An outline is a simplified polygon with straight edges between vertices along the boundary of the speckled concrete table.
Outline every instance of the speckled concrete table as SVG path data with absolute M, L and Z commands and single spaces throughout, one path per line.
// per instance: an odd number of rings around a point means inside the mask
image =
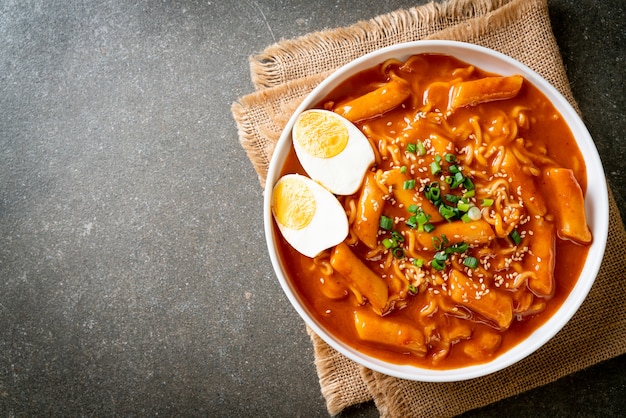
M 327 416 L 314 368 L 312 348 L 302 322 L 284 297 L 272 271 L 264 244 L 261 209 L 262 191 L 255 174 L 237 140 L 236 128 L 230 113 L 230 104 L 251 90 L 247 57 L 279 39 L 352 23 L 400 8 L 416 6 L 420 1 L 360 1 L 357 5 L 336 1 L 108 1 L 102 2 L 0 1 L 0 416 L 153 416 Z M 549 2 L 553 27 L 577 99 L 589 129 L 596 142 L 623 217 L 626 213 L 626 138 L 625 97 L 626 7 L 623 1 L 555 0 Z M 533 391 L 466 414 L 470 416 L 616 416 L 626 412 L 626 358 L 620 357 Z M 378 416 L 373 403 L 344 411 L 343 416 Z

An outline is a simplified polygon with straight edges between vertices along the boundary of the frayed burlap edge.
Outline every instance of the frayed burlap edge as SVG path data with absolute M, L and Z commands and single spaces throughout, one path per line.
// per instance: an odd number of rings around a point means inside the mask
M 430 34 L 471 19 L 484 16 L 503 6 L 511 0 L 458 0 L 439 3 L 434 2 L 406 10 L 400 10 L 346 27 L 316 32 L 294 39 L 281 41 L 267 48 L 261 53 L 250 58 L 251 76 L 254 86 L 258 89 L 279 85 L 288 81 L 335 69 L 367 53 L 385 46 L 422 39 Z
M 346 408 L 358 404 L 372 400 L 372 396 L 367 384 L 362 379 L 337 379 L 336 370 L 342 370 L 347 375 L 358 376 L 361 370 L 366 369 L 362 366 L 344 356 L 324 342 L 324 341 L 307 326 L 307 331 L 313 344 L 315 359 L 315 365 L 318 375 L 322 394 L 326 401 L 326 405 L 327 409 L 331 415 L 336 415 Z

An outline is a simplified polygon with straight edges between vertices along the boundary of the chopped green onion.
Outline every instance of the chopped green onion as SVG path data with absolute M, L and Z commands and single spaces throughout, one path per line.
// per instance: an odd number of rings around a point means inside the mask
M 464 200 L 459 200 L 457 204 L 457 207 L 460 211 L 465 212 L 469 212 L 467 211 L 471 208 L 471 204 L 468 203 L 463 201 Z
M 471 191 L 475 189 L 475 186 L 473 182 L 470 178 L 466 177 L 463 183 L 464 187 L 469 191 Z
M 441 163 L 442 158 L 441 157 L 438 153 L 436 156 L 435 154 L 435 158 L 434 156 L 436 162 L 439 163 Z
M 393 241 L 393 240 L 389 238 L 384 238 L 386 239 L 383 239 L 382 243 L 386 249 L 388 249 L 392 248 L 398 244 Z
M 416 154 L 419 156 L 424 156 L 426 153 L 426 149 L 421 140 L 416 143 Z
M 400 172 L 403 174 L 407 172 L 407 168 L 406 166 L 402 166 L 400 169 Z
M 443 234 L 439 236 L 433 236 L 432 239 L 433 248 L 437 251 L 439 251 L 443 249 L 448 243 L 449 242 L 445 234 Z
M 432 238 L 432 242 L 434 249 L 438 251 L 442 249 L 443 248 L 443 244 L 441 238 L 436 236 L 433 236 Z
M 449 202 L 453 204 L 456 204 L 460 199 L 458 196 L 450 194 L 446 194 L 445 197 L 445 199 Z
M 427 214 L 422 211 L 416 214 L 416 218 L 419 224 L 425 224 L 430 219 L 430 215 Z
M 382 215 L 380 219 L 379 226 L 383 229 L 387 230 L 391 230 L 393 227 L 393 220 L 390 218 L 384 215 Z
M 417 267 L 422 267 L 424 263 L 424 260 L 420 258 L 421 259 L 414 259 L 412 263 Z
M 403 182 L 403 189 L 406 190 L 410 190 L 415 188 L 416 180 L 414 179 L 410 179 Z
M 428 221 L 431 216 L 425 213 L 419 207 L 416 211 L 416 214 L 408 218 L 406 225 L 412 228 L 419 227 L 418 231 L 421 232 L 424 230 L 424 226 Z
M 475 257 L 469 256 L 464 259 L 463 264 L 468 267 L 472 269 L 476 269 L 478 266 L 478 259 Z
M 430 167 L 431 173 L 434 175 L 438 175 L 441 171 L 441 166 L 437 161 L 433 161 L 432 163 L 431 161 Z
M 409 143 L 406 148 L 407 152 L 414 153 L 417 151 L 417 145 L 414 143 Z
M 514 245 L 519 245 L 521 242 L 521 237 L 517 230 L 513 230 L 509 235 L 509 236 L 513 241 L 516 244 Z
M 404 238 L 400 232 L 394 230 L 394 231 L 391 232 L 391 238 L 397 242 L 404 242 Z
M 409 293 L 413 294 L 417 294 L 418 293 L 418 289 L 413 285 L 409 285 L 408 287 Z
M 449 168 L 450 173 L 455 174 L 460 172 L 460 170 L 458 166 L 456 165 L 451 165 Z
M 420 210 L 420 207 L 417 205 L 413 204 L 409 206 L 408 209 L 409 212 L 415 214 Z
M 439 186 L 439 183 L 435 182 L 425 189 L 425 194 L 428 199 L 432 202 L 436 204 L 440 201 L 441 197 L 441 190 Z
M 404 250 L 400 247 L 394 247 L 392 251 L 393 256 L 398 259 L 404 258 L 405 254 L 404 255 Z
M 439 206 L 439 212 L 445 219 L 449 221 L 456 217 L 457 217 L 458 213 L 455 209 L 457 209 L 443 204 Z
M 445 252 L 449 254 L 452 253 L 462 253 L 468 250 L 469 246 L 466 242 L 460 242 L 446 248 Z
M 475 190 L 467 190 L 463 195 L 464 198 L 470 198 L 475 196 Z
M 469 218 L 473 221 L 476 221 L 482 218 L 482 214 L 479 208 L 475 206 L 473 206 L 468 210 L 467 214 Z
M 465 181 L 465 178 L 461 172 L 458 172 L 452 177 L 452 181 L 450 185 L 451 188 L 454 189 L 458 187 L 460 185 Z
M 485 198 L 483 199 L 482 200 L 481 205 L 485 207 L 489 207 L 493 205 L 494 204 L 494 200 L 489 198 Z
M 424 231 L 428 233 L 432 232 L 435 228 L 435 226 L 431 223 L 427 223 L 423 225 L 423 227 Z
M 448 153 L 444 156 L 446 162 L 451 163 L 456 161 L 456 156 L 454 154 Z
M 466 213 L 461 216 L 461 220 L 465 223 L 471 222 L 472 220 L 467 213 Z
M 431 262 L 431 267 L 438 271 L 440 271 L 444 270 L 446 264 L 436 259 L 433 259 Z
M 440 251 L 436 253 L 435 253 L 433 258 L 436 260 L 440 261 L 444 261 L 448 259 L 448 254 L 444 251 Z

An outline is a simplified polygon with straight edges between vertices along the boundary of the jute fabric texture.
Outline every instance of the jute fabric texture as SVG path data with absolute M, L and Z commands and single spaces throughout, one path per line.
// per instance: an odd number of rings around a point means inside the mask
M 238 128 L 239 139 L 256 171 L 263 187 L 275 144 L 293 111 L 306 95 L 330 73 L 342 65 L 368 52 L 396 43 L 425 39 L 447 39 L 473 43 L 500 51 L 531 67 L 550 82 L 577 108 L 571 92 L 558 48 L 551 29 L 546 0 L 453 0 L 400 10 L 346 27 L 316 32 L 294 39 L 281 41 L 250 58 L 251 78 L 256 91 L 239 99 L 231 108 Z M 349 406 L 373 399 L 382 417 L 452 416 L 548 383 L 566 375 L 626 352 L 626 286 L 621 245 L 626 239 L 624 226 L 611 194 L 610 203 L 609 235 L 606 252 L 600 272 L 590 293 L 579 311 L 563 330 L 537 352 L 511 367 L 488 376 L 458 383 L 430 383 L 407 381 L 387 376 L 362 367 L 341 355 L 308 329 L 314 347 L 315 361 L 321 389 L 329 414 L 335 415 Z

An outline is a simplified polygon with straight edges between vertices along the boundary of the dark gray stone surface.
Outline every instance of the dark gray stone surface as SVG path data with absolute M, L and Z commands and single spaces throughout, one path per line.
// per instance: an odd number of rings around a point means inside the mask
M 80 2 L 0 0 L 0 416 L 327 416 L 315 373 L 311 346 L 303 325 L 274 278 L 264 244 L 261 209 L 262 193 L 254 172 L 238 142 L 230 104 L 251 90 L 247 57 L 276 41 L 377 16 L 421 1 L 279 1 L 124 1 Z M 552 22 L 574 92 L 606 167 L 606 173 L 624 217 L 626 193 L 625 85 L 626 6 L 622 0 L 601 1 L 554 0 L 549 2 Z M 567 377 L 555 383 L 467 414 L 471 416 L 618 416 L 626 412 L 626 359 L 621 357 Z M 342 416 L 378 416 L 372 403 L 347 410 Z

